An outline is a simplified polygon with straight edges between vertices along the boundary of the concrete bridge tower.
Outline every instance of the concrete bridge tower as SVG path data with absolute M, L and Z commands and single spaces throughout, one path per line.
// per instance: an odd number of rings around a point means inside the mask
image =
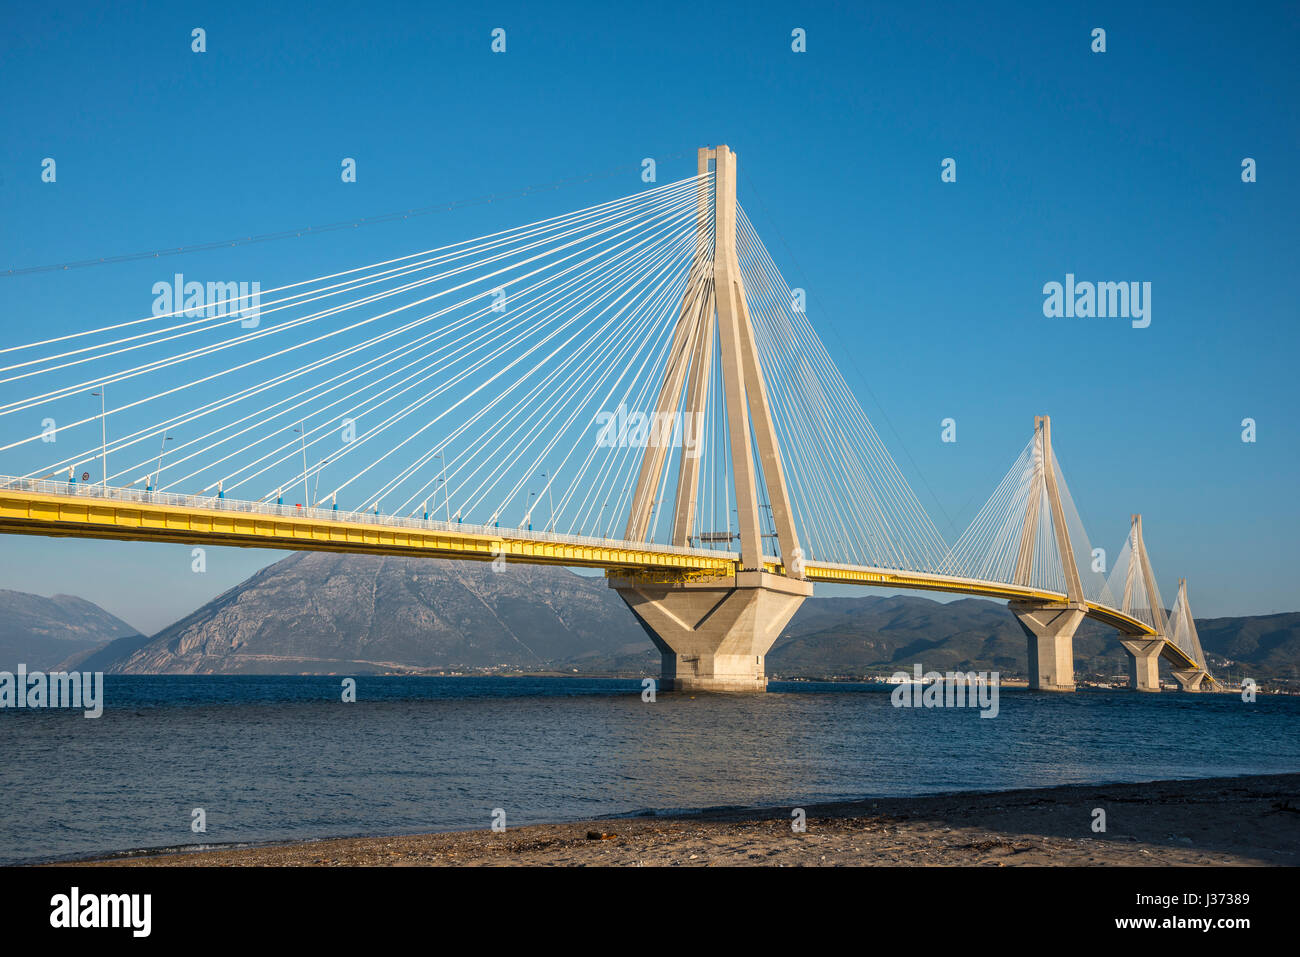
M 739 535 L 740 564 L 734 577 L 699 579 L 678 573 L 611 576 L 609 582 L 633 611 L 662 655 L 662 689 L 681 691 L 760 692 L 766 690 L 765 654 L 813 588 L 802 575 L 802 557 L 736 251 L 736 155 L 725 145 L 698 151 L 698 170 L 702 177 L 699 197 L 696 254 L 667 361 L 655 413 L 670 416 L 682 405 L 687 416 L 701 416 L 709 394 L 715 336 L 719 347 Z M 644 451 L 626 533 L 628 541 L 645 541 L 669 448 L 653 441 Z M 681 445 L 672 529 L 672 543 L 687 546 L 694 523 L 699 472 L 699 451 Z M 754 452 L 758 455 L 781 556 L 775 572 L 765 569 Z
M 1142 692 L 1160 692 L 1159 661 L 1168 637 L 1168 624 L 1165 612 L 1158 598 L 1158 591 L 1143 537 L 1141 515 L 1131 515 L 1130 554 L 1120 611 L 1126 614 L 1134 613 L 1134 596 L 1139 593 L 1145 595 L 1155 635 L 1123 635 L 1120 640 L 1128 655 L 1130 687 Z
M 1040 475 L 1030 488 L 1013 583 L 1029 585 L 1034 564 L 1040 514 L 1045 496 L 1067 593 L 1064 601 L 1011 601 L 1010 606 L 1028 639 L 1029 685 L 1034 690 L 1074 691 L 1073 636 L 1088 611 L 1059 491 L 1052 448 L 1050 416 L 1036 416 L 1035 421 L 1035 467 Z

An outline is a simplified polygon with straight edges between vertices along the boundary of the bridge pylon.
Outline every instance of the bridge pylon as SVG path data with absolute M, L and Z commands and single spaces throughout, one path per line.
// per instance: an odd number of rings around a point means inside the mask
M 1183 651 L 1196 665 L 1192 668 L 1175 668 L 1172 673 L 1178 682 L 1182 691 L 1197 692 L 1204 690 L 1217 690 L 1218 682 L 1208 671 L 1208 666 L 1188 601 L 1186 579 L 1180 579 L 1178 592 L 1168 624 L 1169 640 Z
M 1029 585 L 1035 564 L 1039 521 L 1045 498 L 1055 543 L 1066 586 L 1066 599 L 1062 601 L 1015 600 L 1009 604 L 1028 640 L 1029 687 L 1037 690 L 1074 691 L 1073 636 L 1088 610 L 1060 495 L 1052 447 L 1050 416 L 1035 416 L 1034 479 L 1031 483 L 1022 530 L 1014 580 L 1016 584 Z
M 1130 557 L 1126 573 L 1121 610 L 1130 616 L 1134 611 L 1134 596 L 1140 592 L 1145 595 L 1155 635 L 1126 635 L 1119 640 L 1128 654 L 1130 689 L 1144 692 L 1160 692 L 1159 661 L 1165 649 L 1168 638 L 1168 622 L 1161 602 L 1143 536 L 1141 514 L 1132 514 L 1129 543 Z
M 1148 636 L 1144 638 L 1132 637 L 1124 637 L 1119 640 L 1128 655 L 1129 688 L 1136 691 L 1156 693 L 1161 690 L 1159 678 L 1159 661 L 1165 645 L 1165 638 Z
M 802 556 L 743 283 L 736 246 L 736 154 L 722 145 L 698 150 L 700 185 L 696 250 L 655 409 L 658 422 L 684 408 L 684 415 L 700 422 L 709 394 L 714 342 L 718 343 L 738 526 L 740 559 L 735 575 L 720 579 L 691 580 L 671 575 L 611 576 L 609 583 L 627 603 L 662 654 L 662 690 L 765 692 L 765 654 L 812 589 L 802 572 Z M 630 542 L 647 540 L 669 449 L 662 443 L 650 443 L 644 451 L 625 536 Z M 672 527 L 672 544 L 691 545 L 699 481 L 699 452 L 681 443 Z M 764 556 L 755 451 L 761 471 L 781 556 L 779 562 Z

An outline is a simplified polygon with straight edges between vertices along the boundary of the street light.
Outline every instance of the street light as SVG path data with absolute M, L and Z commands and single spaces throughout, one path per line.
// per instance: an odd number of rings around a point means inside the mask
M 436 489 L 438 485 L 442 486 L 444 490 L 445 520 L 449 525 L 451 521 L 449 502 L 449 490 L 446 485 L 445 477 L 439 477 L 435 482 L 435 492 L 433 496 L 434 509 L 436 513 Z M 426 500 L 426 521 L 428 517 L 428 503 Z
M 96 396 L 101 398 L 101 430 L 102 452 L 102 466 L 103 473 L 102 480 L 102 484 L 106 489 L 107 479 L 106 450 L 106 423 L 105 400 L 106 387 L 102 386 L 99 392 L 92 392 L 92 396 Z
M 548 524 L 547 531 L 553 531 L 554 521 L 554 517 L 553 498 L 550 481 L 547 481 L 546 488 L 548 495 L 548 499 L 550 511 L 550 520 Z M 547 480 L 547 473 L 544 472 L 540 474 L 544 481 Z
M 311 500 L 308 504 L 310 508 L 312 502 L 319 502 L 319 482 L 324 466 L 329 463 L 331 457 L 327 456 L 318 463 L 316 471 L 316 480 L 312 491 Z
M 441 452 L 434 454 L 435 458 L 439 459 L 441 468 L 441 476 L 440 481 L 444 490 L 445 514 L 449 525 L 451 520 L 449 505 L 449 488 L 446 483 L 446 477 L 445 468 L 446 464 Z M 436 495 L 435 497 L 435 510 L 436 508 Z
M 167 436 L 164 431 L 162 440 L 160 444 L 160 454 L 158 462 L 158 466 L 154 476 L 153 488 L 148 490 L 156 490 L 160 483 L 162 463 L 163 455 L 165 451 L 165 443 L 172 440 L 171 436 Z
M 305 441 L 305 420 L 300 421 L 300 427 L 292 430 L 302 436 L 303 475 L 304 487 L 304 504 L 310 508 L 310 494 L 307 482 L 308 473 L 306 448 Z

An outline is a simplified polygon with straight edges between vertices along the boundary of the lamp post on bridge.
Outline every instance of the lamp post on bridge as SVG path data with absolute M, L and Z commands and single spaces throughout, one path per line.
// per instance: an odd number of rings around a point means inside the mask
M 446 483 L 445 460 L 441 452 L 434 455 L 440 462 L 441 468 L 441 476 L 438 482 L 443 486 L 444 495 L 445 513 L 446 521 L 450 524 L 451 518 L 449 504 L 449 488 Z M 435 495 L 435 510 L 436 508 L 436 493 Z
M 296 433 L 301 435 L 302 447 L 303 469 L 304 495 L 304 505 L 309 508 L 311 504 L 308 482 L 308 470 L 305 437 L 305 420 L 302 420 L 299 427 L 292 430 Z
M 307 503 L 308 507 L 313 507 L 311 503 L 315 502 L 319 507 L 319 486 L 320 478 L 324 467 L 331 461 L 330 456 L 326 455 L 317 465 L 315 470 L 316 478 L 311 497 Z
M 108 475 L 107 471 L 106 446 L 106 400 L 105 396 L 106 392 L 106 388 L 101 386 L 99 392 L 93 392 L 92 395 L 101 398 L 101 466 L 103 474 L 101 483 L 106 489 Z
M 149 491 L 155 491 L 159 488 L 161 476 L 162 461 L 165 450 L 165 443 L 172 440 L 172 437 L 166 435 L 165 430 L 160 445 L 160 453 L 158 461 L 158 465 L 153 478 L 152 488 L 148 488 Z
M 554 516 L 553 498 L 551 490 L 551 485 L 546 472 L 542 472 L 541 477 L 546 483 L 550 513 L 550 517 L 547 528 L 547 532 L 554 532 Z

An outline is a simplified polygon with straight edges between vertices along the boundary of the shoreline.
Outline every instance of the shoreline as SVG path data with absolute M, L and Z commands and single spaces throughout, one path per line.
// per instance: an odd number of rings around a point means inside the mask
M 966 865 L 1133 866 L 1294 866 L 1300 863 L 1300 773 L 938 794 L 919 797 L 889 797 L 806 805 L 806 832 L 793 831 L 791 807 L 722 808 L 508 827 L 503 833 L 481 830 L 207 846 L 203 850 L 157 849 L 50 862 L 42 866 L 701 866 L 716 865 L 817 866 L 962 866 Z M 1105 831 L 1095 831 L 1099 809 L 1104 815 Z

